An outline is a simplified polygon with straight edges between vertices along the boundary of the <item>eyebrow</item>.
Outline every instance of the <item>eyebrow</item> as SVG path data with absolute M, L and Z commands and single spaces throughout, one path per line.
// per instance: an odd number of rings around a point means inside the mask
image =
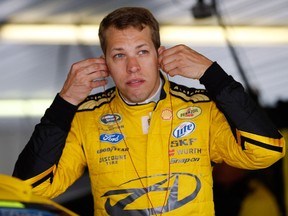
M 145 43 L 143 44 L 141 44 L 136 47 L 136 49 L 143 48 L 141 47 L 147 46 L 149 45 Z
M 148 46 L 148 44 L 146 43 L 142 43 L 144 44 L 141 44 L 137 46 L 136 45 L 136 49 L 139 49 L 143 47 Z M 118 48 L 114 48 L 111 50 L 112 52 L 115 51 L 122 51 L 125 49 L 120 47 Z

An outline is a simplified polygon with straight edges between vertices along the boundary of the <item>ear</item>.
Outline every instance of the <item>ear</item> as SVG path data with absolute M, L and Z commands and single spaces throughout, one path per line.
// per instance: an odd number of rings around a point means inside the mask
M 161 66 L 160 61 L 161 61 L 159 57 L 160 57 L 160 56 L 164 51 L 166 48 L 164 46 L 160 46 L 158 49 L 158 70 L 162 69 L 161 68 Z
M 107 68 L 108 68 L 108 71 L 107 71 L 110 77 L 111 75 L 107 62 L 106 63 L 106 59 L 105 54 L 103 54 L 99 57 L 105 60 Z

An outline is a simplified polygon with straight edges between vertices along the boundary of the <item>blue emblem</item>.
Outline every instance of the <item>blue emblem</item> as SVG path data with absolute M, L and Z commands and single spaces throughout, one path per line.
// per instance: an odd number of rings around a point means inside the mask
M 193 122 L 186 122 L 182 123 L 174 130 L 172 134 L 175 138 L 179 138 L 184 137 L 193 132 L 194 131 L 196 126 L 195 125 Z
M 116 133 L 112 134 L 101 134 L 100 137 L 100 141 L 104 142 L 108 142 L 114 144 L 116 144 L 124 139 L 124 138 L 123 134 L 119 133 Z

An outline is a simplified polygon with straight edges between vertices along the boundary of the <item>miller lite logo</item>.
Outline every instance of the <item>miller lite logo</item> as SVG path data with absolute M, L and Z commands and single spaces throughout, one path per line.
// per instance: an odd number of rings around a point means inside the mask
M 195 124 L 192 122 L 185 122 L 181 123 L 176 129 L 175 128 L 172 134 L 175 138 L 179 138 L 184 137 L 191 133 L 195 130 Z

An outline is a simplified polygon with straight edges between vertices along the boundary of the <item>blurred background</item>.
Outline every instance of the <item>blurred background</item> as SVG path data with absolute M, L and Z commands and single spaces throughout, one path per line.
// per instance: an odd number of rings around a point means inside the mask
M 27 142 L 35 126 L 39 121 L 44 112 L 62 86 L 72 63 L 90 57 L 102 55 L 97 35 L 99 22 L 106 14 L 119 7 L 126 6 L 132 6 L 145 7 L 151 10 L 160 23 L 162 45 L 169 47 L 182 42 L 211 59 L 218 62 L 225 70 L 244 85 L 246 89 L 259 103 L 286 136 L 288 125 L 288 0 L 239 0 L 235 1 L 223 0 L 147 0 L 143 1 L 131 0 L 20 0 L 0 0 L 0 147 L 0 173 L 11 175 L 19 153 Z M 238 175 L 247 180 L 246 176 L 264 180 L 265 184 L 275 199 L 282 215 L 285 215 L 287 206 L 286 195 L 286 172 L 284 159 L 267 170 L 247 175 Z M 89 184 L 89 179 L 86 174 L 71 189 L 55 200 L 85 215 L 90 215 L 92 201 Z M 205 88 L 196 81 L 189 81 L 176 76 L 172 80 L 198 88 Z M 82 202 L 89 206 L 84 214 L 84 207 L 77 208 Z M 240 209 L 241 200 L 237 200 L 234 209 Z M 228 175 L 237 176 L 227 171 L 222 176 L 225 180 Z M 224 184 L 217 174 L 216 183 L 220 182 L 221 188 Z M 224 193 L 220 194 L 219 202 L 225 200 Z M 227 197 L 231 197 L 231 193 L 227 192 Z M 245 193 L 237 197 L 246 197 Z M 214 198 L 219 200 L 217 193 Z M 110 79 L 109 85 L 114 85 Z

